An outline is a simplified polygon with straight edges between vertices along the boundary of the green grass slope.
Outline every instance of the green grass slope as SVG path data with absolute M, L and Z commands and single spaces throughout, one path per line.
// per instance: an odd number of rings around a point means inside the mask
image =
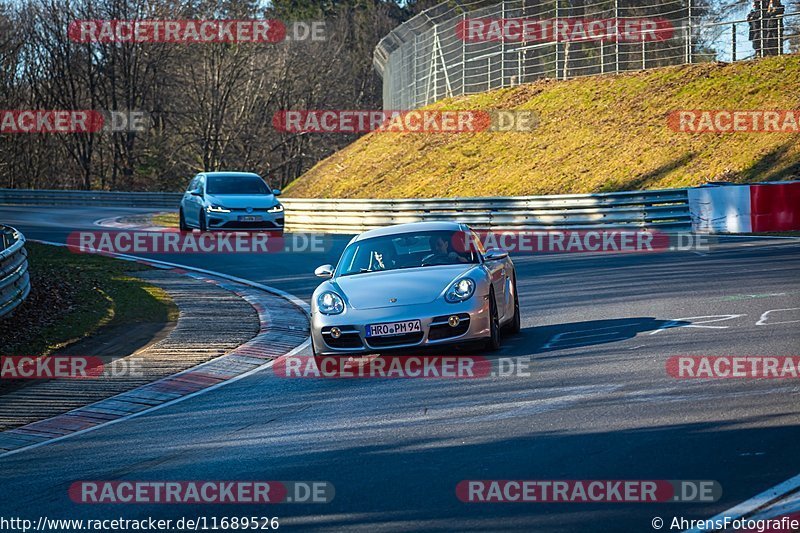
M 535 111 L 541 123 L 532 133 L 419 134 L 374 132 L 365 136 L 321 162 L 286 188 L 287 196 L 349 198 L 493 196 L 584 193 L 693 186 L 718 179 L 738 182 L 778 180 L 800 175 L 800 134 L 776 133 L 693 134 L 674 132 L 668 125 L 668 115 L 675 110 L 800 110 L 800 56 L 794 55 L 733 64 L 704 64 L 658 69 L 621 75 L 591 77 L 565 81 L 543 80 L 532 84 L 440 101 L 430 109 L 466 110 L 511 109 Z

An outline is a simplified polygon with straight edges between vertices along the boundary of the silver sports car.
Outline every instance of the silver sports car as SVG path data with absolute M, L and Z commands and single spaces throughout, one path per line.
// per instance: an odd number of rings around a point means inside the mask
M 499 348 L 501 327 L 517 333 L 520 328 L 520 316 L 514 264 L 504 250 L 484 250 L 477 235 L 464 224 L 445 222 L 426 222 L 401 225 L 369 231 L 354 237 L 346 247 L 336 267 L 325 265 L 316 269 L 315 275 L 328 279 L 315 290 L 312 299 L 312 346 L 315 356 L 356 355 L 479 341 L 492 350 Z

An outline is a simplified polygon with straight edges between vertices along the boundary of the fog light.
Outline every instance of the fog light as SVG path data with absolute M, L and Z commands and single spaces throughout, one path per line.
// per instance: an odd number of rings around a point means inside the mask
M 448 322 L 449 325 L 454 328 L 458 326 L 460 322 L 460 318 L 458 316 L 454 315 L 449 317 Z
M 338 339 L 341 335 L 341 330 L 336 327 L 332 327 L 330 331 L 331 337 L 334 339 Z

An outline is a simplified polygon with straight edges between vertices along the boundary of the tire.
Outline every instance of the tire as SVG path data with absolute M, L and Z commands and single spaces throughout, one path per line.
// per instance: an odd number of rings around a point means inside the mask
M 493 288 L 490 291 L 489 305 L 490 303 L 490 334 L 485 343 L 485 349 L 489 351 L 495 351 L 500 349 L 501 345 L 500 331 L 499 316 L 495 299 L 495 294 Z
M 208 230 L 205 212 L 201 211 L 199 219 L 199 228 L 200 232 L 207 232 Z
M 179 212 L 179 230 L 182 232 L 190 231 L 190 229 L 187 225 L 185 219 L 184 213 L 182 209 Z
M 514 316 L 511 322 L 507 326 L 507 331 L 512 334 L 518 334 L 521 329 L 521 318 L 517 288 L 516 277 L 513 281 L 514 305 Z

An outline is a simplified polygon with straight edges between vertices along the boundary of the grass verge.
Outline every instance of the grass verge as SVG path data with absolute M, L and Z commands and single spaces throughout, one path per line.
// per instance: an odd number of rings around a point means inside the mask
M 164 227 L 176 228 L 179 226 L 178 213 L 173 213 L 161 212 L 153 215 L 150 220 L 150 223 L 155 226 Z
M 0 338 L 4 339 L 2 355 L 47 355 L 80 339 L 91 335 L 103 326 L 114 326 L 145 322 L 169 322 L 177 319 L 178 309 L 165 291 L 131 275 L 132 272 L 150 269 L 146 266 L 100 256 L 74 253 L 62 247 L 56 247 L 29 242 L 25 244 L 28 251 L 32 288 L 28 298 L 11 317 L 5 317 L 0 323 Z
M 800 175 L 800 133 L 761 133 L 691 134 L 671 130 L 667 119 L 672 112 L 682 110 L 796 110 L 800 91 L 800 54 L 731 64 L 709 63 L 655 69 L 632 73 L 581 78 L 566 81 L 546 80 L 511 88 L 443 100 L 427 108 L 442 110 L 521 110 L 535 112 L 540 123 L 532 132 L 441 134 L 375 132 L 364 136 L 316 165 L 284 189 L 287 196 L 314 198 L 410 198 L 492 196 L 586 193 L 688 187 L 719 179 L 735 182 L 779 180 Z

